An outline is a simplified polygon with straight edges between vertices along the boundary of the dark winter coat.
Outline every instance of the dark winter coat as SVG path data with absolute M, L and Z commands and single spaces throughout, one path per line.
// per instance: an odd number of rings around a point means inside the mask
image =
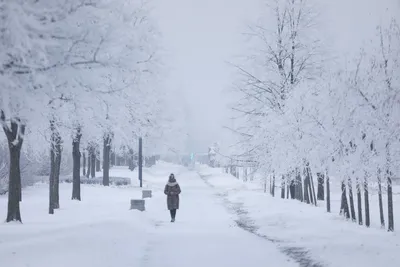
M 164 192 L 167 196 L 167 204 L 168 210 L 179 209 L 179 195 L 181 192 L 181 190 L 179 185 L 176 181 L 175 178 L 170 178 L 168 183 L 167 183 L 165 187 Z

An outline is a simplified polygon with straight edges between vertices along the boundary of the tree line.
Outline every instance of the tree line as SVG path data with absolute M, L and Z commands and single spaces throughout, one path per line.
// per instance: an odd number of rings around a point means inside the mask
M 103 185 L 109 185 L 109 168 L 111 146 L 120 147 L 125 144 L 131 147 L 139 137 L 144 137 L 152 146 L 168 143 L 173 134 L 178 135 L 182 132 L 176 128 L 177 124 L 169 123 L 179 106 L 174 103 L 160 83 L 162 76 L 159 33 L 153 19 L 148 1 L 104 0 L 97 1 L 87 0 L 17 0 L 0 2 L 0 121 L 9 149 L 8 210 L 6 222 L 21 221 L 20 203 L 22 199 L 20 160 L 21 154 L 40 159 L 43 154 L 50 151 L 49 162 L 49 213 L 53 214 L 60 206 L 59 197 L 60 168 L 63 152 L 68 151 L 73 157 L 72 177 L 72 200 L 81 200 L 80 185 L 80 176 L 82 151 L 87 150 L 87 164 L 92 166 L 91 172 L 95 172 L 95 165 L 99 165 L 100 149 L 103 156 Z
M 400 123 L 398 119 L 400 112 L 400 25 L 394 18 L 372 29 L 376 33 L 351 61 L 340 58 L 332 59 L 322 43 L 320 34 L 316 29 L 318 11 L 312 0 L 270 1 L 266 8 L 269 15 L 262 16 L 261 22 L 251 27 L 250 35 L 256 47 L 256 53 L 248 55 L 247 63 L 234 65 L 237 70 L 239 79 L 235 83 L 235 91 L 240 97 L 232 106 L 238 126 L 233 130 L 239 141 L 237 158 L 253 162 L 253 167 L 269 181 L 271 194 L 276 195 L 275 187 L 280 186 L 282 199 L 288 197 L 316 205 L 318 199 L 323 200 L 324 184 L 327 188 L 327 209 L 330 213 L 330 186 L 333 179 L 340 182 L 342 196 L 340 213 L 360 224 L 370 225 L 369 199 L 371 184 L 376 182 L 378 188 L 381 226 L 385 226 L 382 196 L 385 190 L 387 197 L 387 231 L 394 231 L 393 196 L 392 180 L 400 174 Z M 354 193 L 358 208 L 356 212 Z M 363 204 L 365 213 L 361 212 Z

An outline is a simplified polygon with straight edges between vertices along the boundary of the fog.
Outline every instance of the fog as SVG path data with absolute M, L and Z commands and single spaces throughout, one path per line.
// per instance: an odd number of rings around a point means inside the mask
M 165 52 L 164 64 L 169 68 L 168 78 L 165 82 L 166 86 L 180 89 L 186 100 L 186 125 L 189 135 L 187 150 L 200 152 L 205 151 L 210 144 L 217 141 L 225 145 L 230 144 L 232 134 L 222 126 L 229 125 L 230 110 L 227 106 L 233 98 L 229 94 L 229 89 L 234 79 L 232 68 L 226 62 L 237 62 L 237 57 L 246 53 L 245 48 L 246 41 L 243 34 L 246 30 L 246 26 L 256 21 L 266 1 L 257 0 L 154 0 L 153 5 L 158 24 L 162 33 Z M 331 54 L 331 60 L 350 58 L 372 37 L 376 26 L 394 16 L 400 16 L 400 0 L 324 0 L 319 2 L 317 7 L 320 12 L 318 29 L 327 51 Z

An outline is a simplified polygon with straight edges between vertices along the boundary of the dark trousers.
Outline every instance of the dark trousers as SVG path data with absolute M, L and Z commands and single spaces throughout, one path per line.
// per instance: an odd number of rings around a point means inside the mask
M 171 218 L 175 218 L 176 214 L 177 209 L 176 211 L 176 209 L 172 209 L 171 211 L 170 209 Z

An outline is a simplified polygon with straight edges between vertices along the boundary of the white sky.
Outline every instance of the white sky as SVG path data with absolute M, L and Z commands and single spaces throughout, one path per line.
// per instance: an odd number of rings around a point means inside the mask
M 163 44 L 167 52 L 165 62 L 170 72 L 165 85 L 181 89 L 185 95 L 188 112 L 187 116 L 190 138 L 188 146 L 188 151 L 206 151 L 208 146 L 215 141 L 223 142 L 229 139 L 228 132 L 221 127 L 228 124 L 229 110 L 226 106 L 229 101 L 227 90 L 233 81 L 232 70 L 224 61 L 233 61 L 235 56 L 245 54 L 243 33 L 245 26 L 259 17 L 262 0 L 153 0 L 154 13 L 163 36 Z M 387 21 L 387 17 L 397 17 L 400 21 L 400 0 L 320 0 L 319 4 L 323 7 L 320 17 L 322 34 L 329 44 L 332 52 L 339 55 L 352 54 L 363 44 L 363 40 L 367 40 L 371 38 L 375 28 L 379 23 Z

